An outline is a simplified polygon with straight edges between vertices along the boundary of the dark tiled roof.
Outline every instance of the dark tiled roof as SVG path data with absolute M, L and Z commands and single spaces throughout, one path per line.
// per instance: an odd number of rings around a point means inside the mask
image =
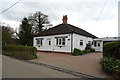
M 85 36 L 94 38 L 98 38 L 97 37 L 80 28 L 74 26 L 69 24 L 60 24 L 56 26 L 49 29 L 45 31 L 41 32 L 35 36 L 46 36 L 51 35 L 62 34 L 71 33 L 75 33 Z

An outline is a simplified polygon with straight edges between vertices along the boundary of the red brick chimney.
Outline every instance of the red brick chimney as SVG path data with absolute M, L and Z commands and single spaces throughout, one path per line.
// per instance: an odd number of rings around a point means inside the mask
M 64 15 L 62 21 L 64 22 L 62 23 L 67 23 L 67 18 L 68 20 L 67 15 Z

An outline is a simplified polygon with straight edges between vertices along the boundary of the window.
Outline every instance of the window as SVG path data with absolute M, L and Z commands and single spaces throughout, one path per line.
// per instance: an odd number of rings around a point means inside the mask
M 94 44 L 92 41 L 92 46 Z
M 100 43 L 98 43 L 98 47 L 100 47 Z
M 37 46 L 38 45 L 43 45 L 43 38 L 40 38 L 36 39 Z
M 56 38 L 56 45 L 65 45 L 65 41 L 66 41 L 64 37 L 62 38 Z
M 59 38 L 59 45 L 61 45 L 61 38 Z
M 56 45 L 58 45 L 58 38 L 56 38 Z
M 97 42 L 95 40 L 94 42 L 94 47 L 96 47 L 97 46 Z
M 80 40 L 80 44 L 82 47 L 83 43 L 83 40 Z
M 62 45 L 65 45 L 65 38 L 62 38 Z
M 49 39 L 49 45 L 51 45 L 51 41 Z

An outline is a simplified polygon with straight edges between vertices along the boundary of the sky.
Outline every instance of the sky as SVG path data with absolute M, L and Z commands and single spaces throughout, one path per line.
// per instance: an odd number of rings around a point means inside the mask
M 38 11 L 40 11 L 45 14 L 49 16 L 49 18 L 48 16 L 50 23 L 54 26 L 50 26 L 48 27 L 53 27 L 57 25 L 62 23 L 63 14 L 68 16 L 68 24 L 71 24 L 77 27 L 82 28 L 82 29 L 87 31 L 92 34 L 100 38 L 103 37 L 117 37 L 118 35 L 118 3 L 120 0 L 22 0 L 18 3 L 3 13 L 1 13 L 3 11 L 12 5 L 19 0 L 0 0 L 0 18 L 0 22 L 7 24 L 11 25 L 9 26 L 15 29 L 18 29 L 20 24 L 21 24 L 21 20 L 25 17 L 29 16 L 29 15 L 34 13 Z M 1 25 L 3 25 L 2 23 Z

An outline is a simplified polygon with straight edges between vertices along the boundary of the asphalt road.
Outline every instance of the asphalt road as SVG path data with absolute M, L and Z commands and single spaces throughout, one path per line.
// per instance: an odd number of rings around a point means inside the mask
M 38 65 L 34 64 L 27 63 L 19 60 L 13 59 L 9 57 L 5 56 L 3 56 L 2 59 L 2 78 L 77 78 L 77 77 L 72 75 L 61 72 L 48 68 Z

